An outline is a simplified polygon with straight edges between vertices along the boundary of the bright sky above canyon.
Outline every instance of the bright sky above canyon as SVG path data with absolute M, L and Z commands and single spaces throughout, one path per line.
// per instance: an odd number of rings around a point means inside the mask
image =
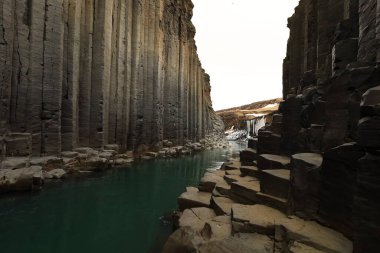
M 197 29 L 196 40 L 199 55 L 204 68 L 211 75 L 212 95 L 214 109 L 218 110 L 282 96 L 282 61 L 286 54 L 286 48 L 289 31 L 287 27 L 287 20 L 293 13 L 298 0 L 192 0 L 195 6 L 193 21 Z

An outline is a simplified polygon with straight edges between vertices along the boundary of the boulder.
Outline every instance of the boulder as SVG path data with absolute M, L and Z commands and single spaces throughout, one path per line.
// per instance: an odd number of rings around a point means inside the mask
M 29 158 L 25 157 L 9 157 L 2 161 L 0 169 L 8 170 L 19 169 L 26 167 L 27 163 L 30 163 Z
M 65 170 L 61 169 L 55 169 L 53 170 L 52 170 L 48 172 L 47 173 L 47 177 L 53 179 L 61 179 L 65 177 L 67 173 Z
M 64 158 L 74 158 L 78 157 L 79 153 L 78 152 L 68 151 L 63 151 L 65 152 L 61 152 L 61 157 Z
M 178 229 L 168 238 L 163 248 L 162 253 L 192 253 L 197 252 L 197 250 L 201 244 L 205 243 L 205 241 L 199 232 L 195 230 L 190 227 L 182 227 Z
M 0 170 L 0 192 L 17 191 L 22 191 L 37 190 L 41 189 L 43 184 L 43 180 L 42 167 L 40 166 L 32 166 L 30 167 L 24 168 L 11 170 L 7 169 L 8 170 Z

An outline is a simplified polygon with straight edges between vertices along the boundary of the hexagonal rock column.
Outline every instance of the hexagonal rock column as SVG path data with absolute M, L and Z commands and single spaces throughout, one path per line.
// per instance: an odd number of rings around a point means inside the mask
M 314 218 L 318 210 L 319 198 L 320 175 L 320 171 L 323 159 L 320 154 L 312 153 L 300 153 L 292 156 L 291 161 L 291 165 L 292 169 L 290 175 L 290 201 L 291 211 L 295 212 L 299 215 Z

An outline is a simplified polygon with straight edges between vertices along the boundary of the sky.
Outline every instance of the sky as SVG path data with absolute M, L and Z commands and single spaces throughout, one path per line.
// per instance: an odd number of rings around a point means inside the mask
M 248 104 L 258 101 L 282 97 L 282 62 L 286 55 L 287 40 L 289 36 L 289 30 L 287 26 L 287 18 L 293 14 L 299 0 L 193 0 L 194 6 L 194 15 L 192 20 L 196 28 L 197 32 L 195 37 L 199 56 L 203 67 L 211 78 L 213 108 L 217 110 Z

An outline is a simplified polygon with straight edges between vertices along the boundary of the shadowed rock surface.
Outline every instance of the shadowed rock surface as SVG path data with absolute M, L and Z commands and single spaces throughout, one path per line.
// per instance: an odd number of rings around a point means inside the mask
M 380 231 L 379 205 L 380 159 L 380 72 L 379 65 L 380 59 L 379 42 L 380 2 L 376 0 L 300 0 L 294 14 L 288 21 L 290 32 L 286 57 L 283 64 L 283 99 L 271 122 L 267 122 L 265 127 L 259 130 L 257 139 L 253 139 L 248 142 L 249 148 L 255 148 L 257 155 L 247 157 L 247 151 L 241 152 L 240 161 L 228 161 L 221 169 L 241 169 L 242 175 L 226 175 L 224 178 L 231 187 L 216 187 L 217 191 L 240 205 L 233 204 L 231 215 L 233 231 L 245 233 L 258 233 L 274 236 L 274 252 L 320 252 L 375 253 L 379 251 Z M 254 174 L 258 181 L 247 181 L 244 176 Z M 218 243 L 221 252 L 226 248 L 225 239 Z M 272 208 L 278 215 L 272 215 L 266 208 Z M 242 165 L 250 165 L 252 170 L 242 169 Z
M 143 151 L 163 148 L 163 140 L 167 140 L 176 145 L 184 145 L 187 141 L 196 142 L 217 130 L 223 131 L 223 124 L 213 111 L 210 96 L 210 79 L 201 66 L 194 41 L 195 29 L 191 22 L 193 3 L 189 0 L 91 0 L 87 1 L 65 0 L 25 1 L 5 0 L 0 2 L 0 133 L 1 153 L 14 156 L 35 155 L 58 155 L 63 151 L 71 151 L 78 147 L 100 148 L 108 144 L 118 144 L 121 150 Z

